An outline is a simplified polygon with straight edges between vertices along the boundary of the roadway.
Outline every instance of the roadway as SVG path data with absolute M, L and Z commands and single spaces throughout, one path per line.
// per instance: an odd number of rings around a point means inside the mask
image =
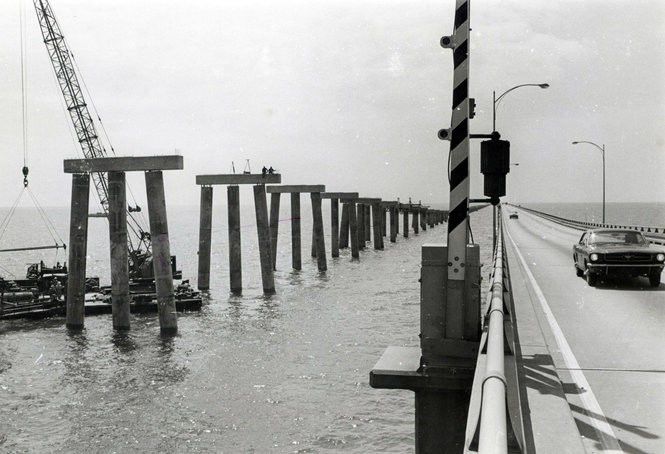
M 563 387 L 565 396 L 587 452 L 665 453 L 665 351 L 663 346 L 665 323 L 665 286 L 662 275 L 660 288 L 650 288 L 647 278 L 632 279 L 627 282 L 613 281 L 589 288 L 584 279 L 576 276 L 572 259 L 572 245 L 580 239 L 581 231 L 558 225 L 511 206 L 503 210 L 508 254 L 513 254 L 513 263 L 519 264 L 519 270 L 511 270 L 512 280 L 525 278 L 531 303 L 539 314 L 538 322 Z M 519 219 L 508 219 L 507 213 L 519 212 Z

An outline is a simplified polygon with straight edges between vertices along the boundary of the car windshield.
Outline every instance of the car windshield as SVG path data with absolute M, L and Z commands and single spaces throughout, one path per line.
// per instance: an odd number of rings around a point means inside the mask
M 646 242 L 642 235 L 638 232 L 634 232 L 630 231 L 626 232 L 622 231 L 614 232 L 595 232 L 590 235 L 589 240 L 589 244 L 597 245 L 602 244 L 624 244 L 641 245 L 646 243 Z

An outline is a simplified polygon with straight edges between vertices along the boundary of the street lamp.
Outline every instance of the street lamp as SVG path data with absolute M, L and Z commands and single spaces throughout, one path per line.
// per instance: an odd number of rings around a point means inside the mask
M 605 148 L 604 143 L 601 147 L 595 143 L 588 141 L 573 141 L 572 143 L 573 145 L 582 144 L 589 144 L 594 146 L 601 151 L 602 156 L 603 176 L 603 194 L 602 217 L 602 223 L 605 224 L 606 200 L 605 194 L 606 192 L 605 168 Z
M 518 88 L 530 86 L 539 87 L 545 89 L 549 87 L 549 83 L 543 83 L 539 84 L 523 84 L 515 86 L 507 90 L 503 93 L 497 98 L 495 90 L 493 93 L 493 131 L 496 131 L 496 110 L 497 104 L 505 95 L 514 90 Z

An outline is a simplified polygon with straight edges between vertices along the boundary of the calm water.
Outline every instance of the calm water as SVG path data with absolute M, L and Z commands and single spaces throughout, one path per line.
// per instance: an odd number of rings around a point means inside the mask
M 357 262 L 351 262 L 348 251 L 329 263 L 329 272 L 320 275 L 309 255 L 311 226 L 309 201 L 303 197 L 303 272 L 290 272 L 290 230 L 288 198 L 283 200 L 276 282 L 278 294 L 267 299 L 262 295 L 252 206 L 244 207 L 242 221 L 244 295 L 236 298 L 228 294 L 227 243 L 225 207 L 215 207 L 211 288 L 204 311 L 179 316 L 179 335 L 172 339 L 160 339 L 156 316 L 134 316 L 129 335 L 114 335 L 110 316 L 87 317 L 83 334 L 67 335 L 62 318 L 48 320 L 0 322 L 0 441 L 0 450 L 43 452 L 125 452 L 148 451 L 175 452 L 408 452 L 413 450 L 413 394 L 408 391 L 377 391 L 368 386 L 368 373 L 387 345 L 418 346 L 420 245 L 445 241 L 445 225 L 394 244 L 386 243 L 386 251 L 376 253 L 370 247 Z M 198 240 L 198 208 L 169 208 L 172 248 L 186 277 L 195 277 Z M 19 211 L 0 246 L 43 244 L 48 237 L 30 210 Z M 104 220 L 90 219 L 89 270 L 109 282 L 107 228 Z M 485 210 L 473 215 L 475 239 L 482 244 L 483 262 L 489 262 L 491 211 Z M 19 276 L 24 273 L 25 264 L 41 257 L 37 252 L 2 257 L 1 266 Z M 67 239 L 67 210 L 50 210 L 62 236 Z M 47 251 L 44 260 L 63 260 L 63 254 Z
M 0 322 L 0 450 L 15 452 L 121 452 L 151 451 L 170 452 L 413 452 L 413 396 L 411 392 L 374 390 L 368 386 L 368 373 L 387 345 L 418 346 L 420 245 L 445 241 L 445 225 L 390 245 L 382 253 L 368 249 L 358 262 L 351 262 L 347 251 L 330 263 L 328 272 L 320 275 L 309 255 L 310 240 L 309 201 L 303 197 L 303 272 L 290 272 L 290 234 L 288 199 L 283 201 L 276 282 L 278 294 L 268 299 L 262 296 L 252 208 L 246 205 L 242 215 L 244 295 L 238 298 L 228 294 L 226 215 L 223 205 L 215 208 L 211 288 L 203 312 L 180 315 L 178 337 L 162 340 L 155 315 L 133 317 L 129 335 L 114 335 L 110 316 L 87 317 L 83 334 L 68 335 L 61 320 Z M 198 234 L 198 208 L 169 208 L 172 248 L 186 277 L 195 277 Z M 91 219 L 88 274 L 99 274 L 103 283 L 109 280 L 107 227 L 104 220 Z M 43 244 L 48 236 L 29 210 L 21 210 L 0 246 Z M 490 263 L 491 211 L 486 209 L 472 215 L 474 237 L 481 245 L 481 262 Z M 25 263 L 40 259 L 39 252 L 2 256 L 3 273 L 24 274 Z M 50 210 L 62 237 L 67 238 L 67 210 Z M 63 260 L 63 254 L 46 253 L 45 261 Z M 663 210 L 651 222 L 663 219 Z

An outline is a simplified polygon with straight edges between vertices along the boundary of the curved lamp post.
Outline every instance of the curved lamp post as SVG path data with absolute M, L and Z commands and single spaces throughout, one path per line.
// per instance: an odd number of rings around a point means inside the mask
M 549 87 L 549 83 L 542 83 L 540 84 L 521 84 L 513 87 L 507 90 L 503 93 L 497 98 L 495 90 L 493 93 L 493 131 L 496 131 L 496 111 L 497 105 L 503 97 L 513 90 L 523 87 L 533 86 L 534 87 L 539 87 L 545 89 Z
M 572 143 L 573 145 L 582 144 L 589 144 L 594 146 L 601 151 L 602 157 L 603 184 L 603 194 L 602 217 L 602 223 L 605 224 L 605 213 L 606 199 L 605 195 L 606 191 L 605 168 L 605 147 L 603 143 L 602 147 L 595 143 L 588 141 L 573 141 Z

